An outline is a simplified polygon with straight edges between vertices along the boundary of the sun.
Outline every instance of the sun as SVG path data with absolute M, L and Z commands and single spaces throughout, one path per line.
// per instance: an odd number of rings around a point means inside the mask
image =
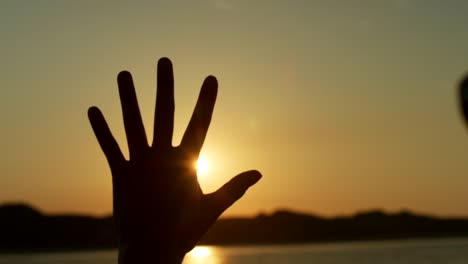
M 195 167 L 197 172 L 197 176 L 204 176 L 207 174 L 209 167 L 208 161 L 207 160 L 204 156 L 200 156 L 196 163 L 195 162 Z

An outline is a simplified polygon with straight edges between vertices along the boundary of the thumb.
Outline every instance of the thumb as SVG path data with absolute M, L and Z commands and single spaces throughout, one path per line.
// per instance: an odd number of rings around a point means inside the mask
M 211 218 L 215 220 L 217 218 L 228 208 L 236 201 L 244 195 L 248 188 L 258 182 L 262 176 L 261 173 L 255 170 L 251 170 L 242 173 L 234 177 L 215 192 L 206 196 L 207 200 L 208 206 L 210 212 Z

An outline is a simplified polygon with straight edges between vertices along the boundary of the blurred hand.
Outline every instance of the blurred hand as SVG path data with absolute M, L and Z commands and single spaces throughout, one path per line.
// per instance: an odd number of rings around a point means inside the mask
M 462 113 L 466 122 L 468 122 L 468 76 L 465 76 L 461 83 L 460 84 L 459 90 L 460 102 Z
M 137 101 L 132 78 L 129 72 L 123 71 L 117 76 L 124 123 L 128 144 L 130 159 L 125 159 L 100 110 L 96 107 L 91 107 L 88 112 L 91 125 L 110 166 L 113 180 L 114 215 L 120 240 L 119 263 L 142 263 L 151 262 L 180 263 L 184 255 L 193 248 L 201 237 L 222 213 L 245 193 L 247 189 L 261 178 L 259 171 L 249 171 L 239 174 L 215 192 L 210 194 L 203 194 L 197 179 L 195 166 L 209 126 L 217 94 L 217 79 L 212 76 L 207 77 L 202 86 L 196 106 L 186 131 L 179 146 L 173 148 L 172 143 L 174 116 L 174 86 L 172 65 L 169 59 L 163 58 L 158 61 L 157 76 L 157 92 L 153 141 L 150 147 L 148 144 Z

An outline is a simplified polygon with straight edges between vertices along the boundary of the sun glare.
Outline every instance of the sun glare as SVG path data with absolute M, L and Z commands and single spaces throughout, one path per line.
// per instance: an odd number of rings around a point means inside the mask
M 207 171 L 208 171 L 209 167 L 208 163 L 205 157 L 201 156 L 200 156 L 195 165 L 197 172 L 197 176 L 202 176 L 206 175 Z

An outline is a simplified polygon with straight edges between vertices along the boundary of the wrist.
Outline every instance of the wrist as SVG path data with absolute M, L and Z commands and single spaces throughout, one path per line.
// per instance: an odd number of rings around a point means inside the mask
M 157 264 L 159 263 L 164 264 L 181 264 L 185 255 L 182 251 L 178 251 L 173 248 L 168 248 L 168 246 L 157 243 L 132 243 L 128 244 L 120 244 L 119 249 L 118 264 Z

